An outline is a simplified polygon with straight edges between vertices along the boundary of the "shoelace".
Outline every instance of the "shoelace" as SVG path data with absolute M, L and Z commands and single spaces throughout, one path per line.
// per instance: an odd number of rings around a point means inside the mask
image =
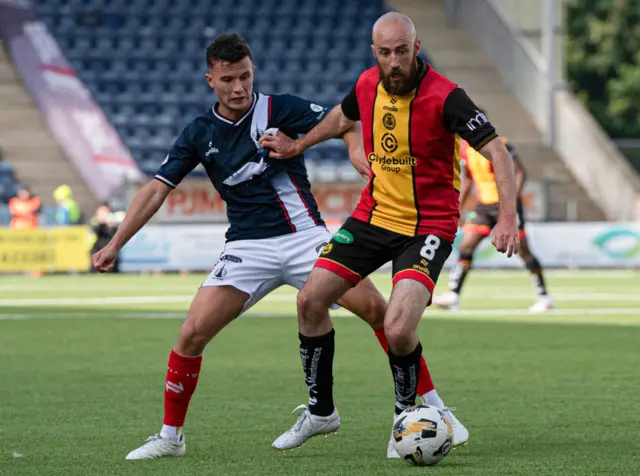
M 161 435 L 160 434 L 156 434 L 147 438 L 146 442 L 150 442 L 162 439 Z
M 304 421 L 308 418 L 309 414 L 307 405 L 301 404 L 293 410 L 292 414 L 296 414 L 299 410 L 303 410 L 303 412 L 299 413 L 296 423 L 292 426 L 290 430 L 299 431 Z

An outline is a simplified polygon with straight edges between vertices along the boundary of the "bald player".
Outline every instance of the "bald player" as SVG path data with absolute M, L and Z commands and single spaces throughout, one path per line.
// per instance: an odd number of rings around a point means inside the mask
M 300 351 L 309 395 L 309 407 L 298 418 L 297 422 L 273 443 L 274 448 L 285 449 L 299 446 L 312 436 L 338 431 L 340 420 L 333 399 L 334 330 L 328 311 L 333 302 L 387 262 L 392 261 L 392 293 L 384 320 L 390 365 L 395 385 L 395 418 L 406 408 L 415 404 L 422 348 L 416 330 L 424 311 L 430 303 L 434 287 L 443 266 L 451 251 L 459 220 L 460 142 L 462 138 L 492 162 L 499 194 L 500 210 L 492 241 L 498 251 L 511 256 L 519 250 L 519 238 L 516 216 L 516 185 L 512 159 L 494 128 L 463 90 L 418 58 L 420 47 L 412 20 L 398 13 L 387 13 L 374 24 L 372 50 L 378 65 L 361 74 L 353 90 L 317 125 L 301 138 L 265 137 L 261 145 L 272 150 L 270 157 L 289 160 L 315 144 L 342 134 L 361 122 L 363 145 L 370 170 L 369 181 L 354 212 L 323 250 L 298 298 Z M 450 412 L 445 410 L 454 425 L 453 445 L 464 443 L 469 435 Z

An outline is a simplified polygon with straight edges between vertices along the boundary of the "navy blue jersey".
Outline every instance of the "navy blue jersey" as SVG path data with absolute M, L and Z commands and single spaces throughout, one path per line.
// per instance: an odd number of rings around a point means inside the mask
M 261 148 L 258 140 L 269 129 L 276 128 L 294 139 L 312 129 L 326 115 L 327 109 L 308 101 L 291 95 L 266 95 L 254 93 L 253 105 L 247 113 L 237 121 L 231 121 L 219 115 L 215 107 L 193 120 L 182 132 L 175 142 L 155 178 L 174 188 L 201 162 L 210 180 L 227 205 L 227 214 L 230 226 L 226 235 L 227 241 L 269 238 L 324 225 L 311 191 L 303 156 L 282 160 L 270 159 L 267 151 Z

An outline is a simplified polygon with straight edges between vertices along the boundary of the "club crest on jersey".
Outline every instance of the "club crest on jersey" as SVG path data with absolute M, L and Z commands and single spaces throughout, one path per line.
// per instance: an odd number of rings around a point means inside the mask
M 329 243 L 325 245 L 322 250 L 321 253 L 323 256 L 328 254 L 332 251 L 333 247 L 333 243 Z
M 255 144 L 258 149 L 261 149 L 261 146 L 259 142 L 259 139 L 265 135 L 265 131 L 264 130 L 257 127 L 255 129 L 251 131 L 251 137 Z
M 320 244 L 315 248 L 317 253 L 319 253 L 326 247 L 328 243 L 326 242 L 324 242 Z
M 383 124 L 386 129 L 391 130 L 395 129 L 396 125 L 396 121 L 394 116 L 390 113 L 386 113 L 383 117 Z

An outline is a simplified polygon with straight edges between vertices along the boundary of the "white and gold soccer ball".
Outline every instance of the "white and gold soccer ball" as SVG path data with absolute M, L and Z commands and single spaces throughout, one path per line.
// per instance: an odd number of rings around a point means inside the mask
M 452 448 L 453 438 L 453 430 L 452 423 L 447 415 L 436 407 L 427 405 L 417 405 L 408 408 L 399 415 L 393 427 L 392 435 L 395 448 L 401 458 L 413 465 L 422 466 L 434 465 L 441 461 L 448 455 Z

